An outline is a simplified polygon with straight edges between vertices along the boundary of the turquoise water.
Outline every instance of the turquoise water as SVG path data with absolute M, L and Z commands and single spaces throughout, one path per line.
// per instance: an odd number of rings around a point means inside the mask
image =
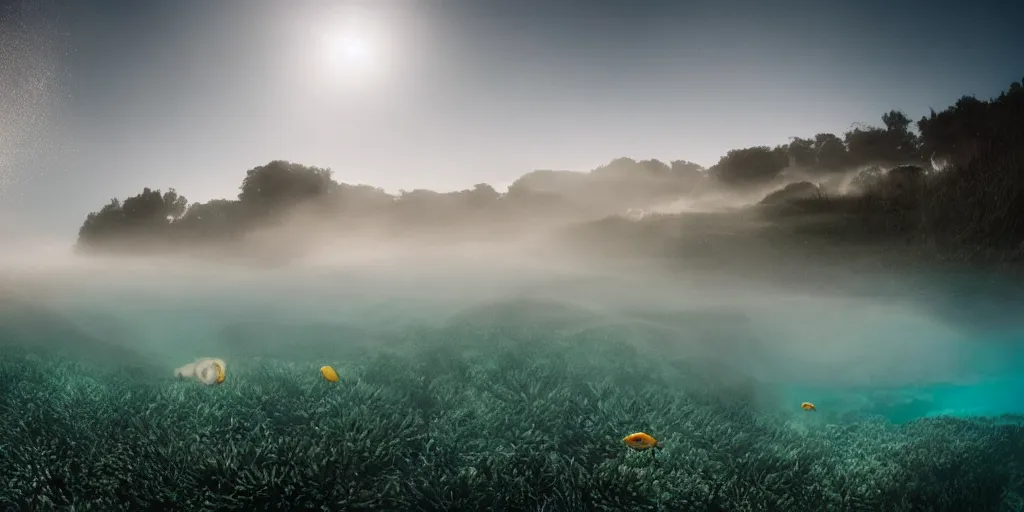
M 515 311 L 510 319 L 555 324 L 561 329 L 600 329 L 663 359 L 717 360 L 755 378 L 781 398 L 780 408 L 811 399 L 821 411 L 863 412 L 901 421 L 944 414 L 959 416 L 993 416 L 1024 413 L 1024 314 L 1024 300 L 994 286 L 971 285 L 971 295 L 962 294 L 964 277 L 927 276 L 933 283 L 922 290 L 922 276 L 906 276 L 902 293 L 891 278 L 884 279 L 888 292 L 875 298 L 834 286 L 782 291 L 758 283 L 716 278 L 656 277 L 545 269 L 503 269 L 441 266 L 422 270 L 383 265 L 344 269 L 327 268 L 285 271 L 253 271 L 213 267 L 173 271 L 137 269 L 133 272 L 68 270 L 43 279 L 46 294 L 34 294 L 27 286 L 21 294 L 34 311 L 60 317 L 68 329 L 152 365 L 172 368 L 180 362 L 208 353 L 226 357 L 284 353 L 301 357 L 301 347 L 331 338 L 330 343 L 348 346 L 373 346 L 375 336 L 423 325 L 441 325 L 465 311 L 496 303 L 492 315 L 502 316 L 501 306 L 509 301 L 535 300 L 558 305 L 560 310 Z
M 852 443 L 842 437 L 858 432 L 888 432 L 887 436 L 940 436 L 917 421 L 938 418 L 995 419 L 1009 428 L 955 445 L 993 448 L 986 439 L 1019 439 L 1009 446 L 1023 447 L 1017 415 L 1024 415 L 1023 321 L 1006 313 L 1015 296 L 979 286 L 963 295 L 962 275 L 954 279 L 866 277 L 847 289 L 838 284 L 782 289 L 764 282 L 717 276 L 485 265 L 378 265 L 351 268 L 252 270 L 211 267 L 79 267 L 21 275 L 7 287 L 0 330 L 1 345 L 30 352 L 6 352 L 8 371 L 27 366 L 38 382 L 5 376 L 7 398 L 33 386 L 97 389 L 95 397 L 151 393 L 164 409 L 170 393 L 184 393 L 201 408 L 202 396 L 220 392 L 173 379 L 172 370 L 199 357 L 222 357 L 228 364 L 226 389 L 251 402 L 262 391 L 288 403 L 332 403 L 324 393 L 370 393 L 413 393 L 413 410 L 431 411 L 445 400 L 477 413 L 444 410 L 438 424 L 464 425 L 461 414 L 539 414 L 542 399 L 575 400 L 570 389 L 621 389 L 626 396 L 593 401 L 573 404 L 588 425 L 563 428 L 597 430 L 564 434 L 579 444 L 550 451 L 516 441 L 504 448 L 487 448 L 489 435 L 475 430 L 461 436 L 481 436 L 473 448 L 452 448 L 456 457 L 484 456 L 563 457 L 558 464 L 590 459 L 589 473 L 609 459 L 622 463 L 607 475 L 636 473 L 637 483 L 652 477 L 618 440 L 634 430 L 650 430 L 678 447 L 700 422 L 694 404 L 724 418 L 755 414 L 740 426 L 707 428 L 757 437 L 765 428 L 777 432 L 765 439 L 804 439 L 812 451 Z M 569 509 L 585 509 L 585 482 L 565 483 L 537 498 L 508 498 L 511 508 L 552 500 L 574 487 L 580 493 Z M 862 490 L 830 493 L 831 506 L 849 507 L 902 490 Z M 1006 489 L 973 488 L 974 497 L 940 498 L 944 504 L 1005 502 Z M 432 390 L 463 377 L 479 398 L 438 398 Z M 503 394 L 478 379 L 508 376 L 527 402 L 508 394 L 501 404 L 483 405 Z M 687 502 L 677 492 L 645 488 L 642 494 L 658 507 Z M 344 379 L 336 391 L 323 390 L 315 369 L 331 363 Z M 666 448 L 664 467 L 683 472 L 689 456 Z M 394 497 L 390 505 L 430 510 L 440 502 L 421 497 L 413 503 Z M 482 483 L 470 479 L 453 495 L 476 496 Z M 747 489 L 758 478 L 736 468 L 737 489 Z M 376 403 L 352 403 L 346 407 L 391 409 L 387 398 L 372 398 Z M 518 418 L 486 423 L 513 436 Z M 868 279 L 879 279 L 887 291 L 874 296 L 863 292 Z M 1024 464 L 1024 454 L 1003 449 L 1010 467 Z M 469 463 L 446 459 L 464 479 Z M 759 498 L 729 498 L 755 504 L 781 493 L 773 491 Z M 844 457 L 886 459 L 859 449 Z M 931 441 L 885 439 L 888 447 Z M 415 492 L 446 480 L 433 474 Z M 967 487 L 994 477 L 960 477 Z M 766 457 L 778 448 L 746 448 Z M 802 401 L 814 402 L 818 412 L 801 411 Z M 365 385 L 405 391 L 366 391 Z M 12 402 L 1 404 L 9 410 L 28 406 Z M 646 398 L 631 404 L 629 392 Z M 803 510 L 824 509 L 807 501 Z
M 928 276 L 933 285 L 922 290 L 922 276 L 905 276 L 904 292 L 893 293 L 893 279 L 884 279 L 889 293 L 875 297 L 843 292 L 841 287 L 778 291 L 769 286 L 719 278 L 696 279 L 679 276 L 670 279 L 564 270 L 436 267 L 417 272 L 411 268 L 381 265 L 347 269 L 329 268 L 257 272 L 211 267 L 162 273 L 139 269 L 129 278 L 110 272 L 65 271 L 64 277 L 49 277 L 46 297 L 28 301 L 61 318 L 81 334 L 121 348 L 140 361 L 169 368 L 205 353 L 226 357 L 286 353 L 301 355 L 301 346 L 336 337 L 338 345 L 373 345 L 375 335 L 418 325 L 440 325 L 465 309 L 517 300 L 543 300 L 567 308 L 564 319 L 542 308 L 534 313 L 562 328 L 600 328 L 660 357 L 671 359 L 715 359 L 754 377 L 781 398 L 780 408 L 811 399 L 824 412 L 879 414 L 897 422 L 944 414 L 959 416 L 993 416 L 1024 413 L 1024 314 L 1024 301 L 1000 288 L 971 284 L 972 294 L 963 294 L 965 277 Z

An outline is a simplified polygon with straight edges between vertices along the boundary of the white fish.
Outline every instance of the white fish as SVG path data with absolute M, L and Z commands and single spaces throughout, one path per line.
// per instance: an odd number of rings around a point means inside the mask
M 207 385 L 211 385 L 223 383 L 226 377 L 226 365 L 223 360 L 215 358 L 201 358 L 194 362 L 181 366 L 175 370 L 175 376 L 181 378 L 196 378 L 201 382 Z

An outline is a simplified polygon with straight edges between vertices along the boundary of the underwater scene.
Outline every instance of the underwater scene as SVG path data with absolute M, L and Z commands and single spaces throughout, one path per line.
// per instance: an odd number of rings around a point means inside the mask
M 30 276 L 4 292 L 0 313 L 0 510 L 380 510 L 963 511 L 1022 510 L 1024 503 L 1024 388 L 1021 305 L 996 283 L 980 286 L 968 276 L 864 276 L 897 292 L 868 296 L 853 289 L 784 289 L 750 280 L 656 276 L 425 264 L 420 267 L 297 268 L 263 272 L 199 267 L 181 270 L 79 268 Z
M 904 2 L 516 0 L 0 0 L 0 512 L 363 512 L 1024 512 L 1024 1 Z

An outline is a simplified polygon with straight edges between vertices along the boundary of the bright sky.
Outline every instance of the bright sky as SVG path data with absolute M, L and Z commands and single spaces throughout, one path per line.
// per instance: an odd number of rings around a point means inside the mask
M 1024 34 L 1014 23 L 1024 15 L 1009 3 L 985 0 L 967 3 L 864 1 L 582 1 L 381 0 L 356 2 L 241 0 L 98 0 L 86 3 L 67 0 L 0 1 L 0 220 L 73 233 L 86 214 L 113 198 L 137 194 L 144 187 L 175 187 L 192 201 L 235 196 L 245 170 L 278 158 L 335 169 L 337 180 L 373 184 L 391 190 L 421 188 L 451 190 L 486 181 L 500 187 L 536 168 L 588 170 L 617 157 L 686 159 L 710 166 L 730 148 L 786 142 L 788 136 L 847 131 L 854 122 L 878 123 L 883 111 L 899 107 L 915 119 L 968 93 L 989 98 L 1023 76 Z

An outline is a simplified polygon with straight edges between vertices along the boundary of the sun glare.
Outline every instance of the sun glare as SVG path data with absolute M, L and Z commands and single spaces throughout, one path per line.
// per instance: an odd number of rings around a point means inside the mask
M 353 35 L 339 36 L 340 35 L 325 36 L 324 47 L 325 55 L 330 65 L 339 66 L 364 66 L 368 64 L 371 58 L 371 54 L 369 46 L 365 38 Z
M 368 12 L 360 11 L 349 11 L 339 14 L 322 14 L 323 19 L 310 26 L 312 38 L 305 50 L 312 72 L 319 77 L 312 85 L 333 94 L 345 91 L 359 90 L 363 92 L 374 91 L 388 86 L 390 72 L 394 68 L 393 39 L 394 26 L 386 26 Z

